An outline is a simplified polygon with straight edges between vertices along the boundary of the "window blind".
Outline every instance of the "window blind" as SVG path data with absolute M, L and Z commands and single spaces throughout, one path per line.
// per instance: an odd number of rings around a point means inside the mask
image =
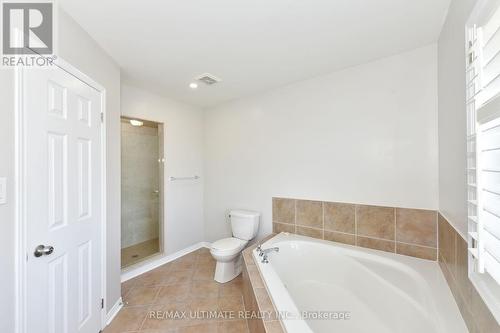
M 468 29 L 467 74 L 467 173 L 468 190 L 469 251 L 473 260 L 475 270 L 480 273 L 488 273 L 500 284 L 500 9 L 497 7 L 491 16 L 487 17 Z

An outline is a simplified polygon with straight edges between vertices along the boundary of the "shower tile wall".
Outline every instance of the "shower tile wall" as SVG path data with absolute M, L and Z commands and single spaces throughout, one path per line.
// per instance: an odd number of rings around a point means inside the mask
M 121 122 L 122 138 L 121 158 L 122 168 L 122 204 L 121 208 L 122 218 L 121 241 L 122 249 L 148 240 L 158 238 L 159 234 L 159 196 L 155 192 L 159 187 L 158 151 L 159 147 L 158 129 L 147 126 L 135 127 L 126 122 Z

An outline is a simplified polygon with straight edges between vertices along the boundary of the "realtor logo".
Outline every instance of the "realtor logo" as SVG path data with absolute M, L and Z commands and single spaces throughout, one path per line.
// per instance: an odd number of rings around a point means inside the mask
M 3 32 L 2 37 L 3 55 L 16 55 L 31 54 L 35 53 L 45 55 L 53 53 L 53 4 L 49 2 L 39 3 L 27 3 L 5 2 L 2 4 Z

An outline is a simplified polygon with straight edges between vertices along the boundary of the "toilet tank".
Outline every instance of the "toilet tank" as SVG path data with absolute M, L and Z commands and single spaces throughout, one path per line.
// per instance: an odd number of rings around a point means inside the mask
M 248 241 L 252 239 L 257 235 L 259 224 L 260 217 L 260 213 L 252 211 L 238 210 L 232 210 L 229 214 L 233 236 L 239 239 L 246 240 Z

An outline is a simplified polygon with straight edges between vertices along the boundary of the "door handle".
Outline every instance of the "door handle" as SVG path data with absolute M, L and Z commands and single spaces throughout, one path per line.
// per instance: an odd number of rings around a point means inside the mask
M 54 249 L 54 247 L 52 246 L 38 245 L 40 246 L 37 246 L 34 252 L 34 256 L 36 257 L 40 257 L 44 255 L 49 255 L 53 253 Z

